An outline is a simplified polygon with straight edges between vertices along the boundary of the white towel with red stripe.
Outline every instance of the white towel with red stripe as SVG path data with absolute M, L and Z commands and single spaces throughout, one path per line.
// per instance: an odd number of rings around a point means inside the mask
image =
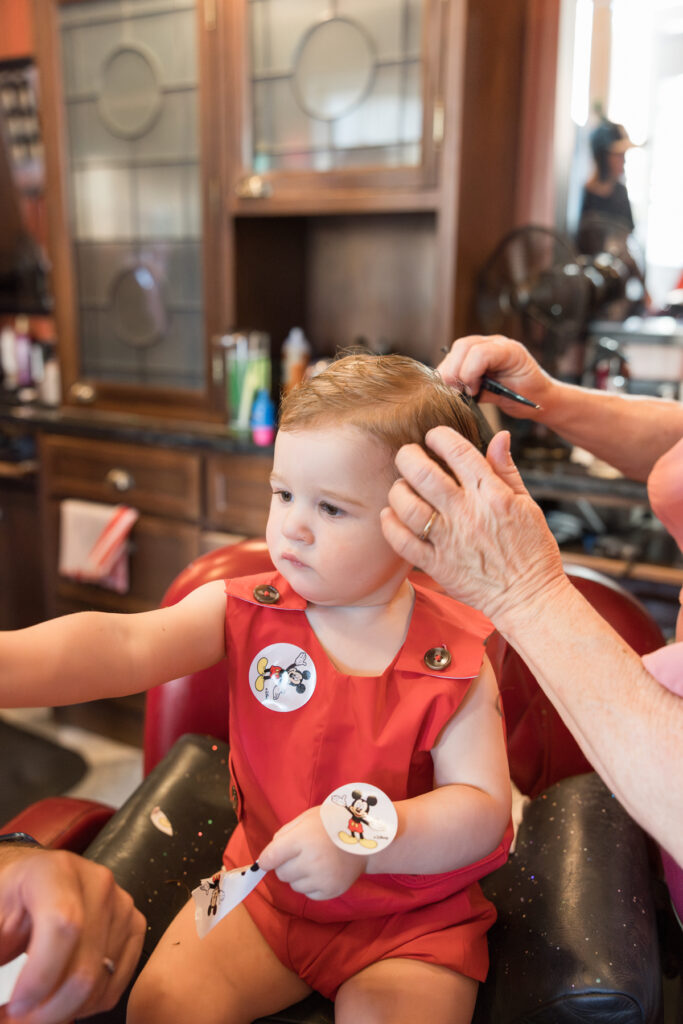
M 128 536 L 139 515 L 137 510 L 125 505 L 109 505 L 66 498 L 60 504 L 59 574 L 83 582 L 93 583 L 119 593 L 126 593 L 129 588 Z

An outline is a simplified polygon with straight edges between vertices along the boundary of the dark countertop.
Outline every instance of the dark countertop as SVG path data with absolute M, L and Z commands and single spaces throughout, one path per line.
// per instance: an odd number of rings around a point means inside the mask
M 50 408 L 37 405 L 23 405 L 0 402 L 0 430 L 3 424 L 56 434 L 217 453 L 259 455 L 272 459 L 272 446 L 260 447 L 253 443 L 248 433 L 239 433 L 222 424 L 182 420 L 166 420 L 134 414 L 66 407 Z M 519 464 L 525 483 L 535 498 L 573 499 L 578 496 L 608 504 L 644 504 L 648 502 L 645 484 L 624 478 L 606 479 L 589 475 L 584 468 L 564 460 L 539 464 Z
M 254 444 L 249 433 L 236 432 L 223 424 L 207 422 L 165 419 L 134 414 L 65 407 L 52 408 L 31 404 L 21 405 L 0 402 L 0 426 L 9 425 L 56 434 L 184 449 L 192 449 L 230 454 L 237 453 L 272 457 L 272 446 L 260 447 Z

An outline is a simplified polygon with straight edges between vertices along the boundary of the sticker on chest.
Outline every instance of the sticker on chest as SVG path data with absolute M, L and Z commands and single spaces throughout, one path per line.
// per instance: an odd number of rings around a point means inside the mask
M 316 670 L 310 655 L 296 645 L 285 643 L 276 643 L 263 648 L 252 661 L 249 670 L 249 683 L 253 694 L 260 703 L 272 710 L 285 712 L 298 710 L 310 700 L 316 686 Z

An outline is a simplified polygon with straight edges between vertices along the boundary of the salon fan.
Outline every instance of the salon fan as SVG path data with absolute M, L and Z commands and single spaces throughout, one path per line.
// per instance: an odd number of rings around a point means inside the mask
M 575 351 L 582 346 L 587 322 L 610 304 L 627 297 L 627 284 L 634 275 L 634 263 L 627 262 L 619 250 L 611 251 L 606 244 L 596 255 L 580 255 L 569 238 L 552 229 L 531 225 L 516 229 L 503 238 L 480 272 L 477 287 L 477 312 L 482 330 L 486 333 L 499 333 L 521 340 L 550 374 L 571 377 L 580 373 L 580 355 Z

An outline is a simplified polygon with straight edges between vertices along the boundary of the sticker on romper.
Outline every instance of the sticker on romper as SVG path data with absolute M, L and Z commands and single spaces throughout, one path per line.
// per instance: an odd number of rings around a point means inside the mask
M 316 673 L 315 666 L 310 656 L 298 646 L 287 643 L 276 643 L 263 648 L 252 661 L 249 670 L 249 682 L 252 692 L 259 702 L 272 710 L 283 712 L 295 711 L 304 706 L 312 696 L 316 683 Z
M 392 802 L 386 794 L 377 787 L 366 783 L 351 783 L 336 790 L 327 797 L 319 809 L 324 827 L 332 840 L 339 848 L 361 855 L 376 853 L 388 846 L 395 836 L 397 829 L 397 814 Z

